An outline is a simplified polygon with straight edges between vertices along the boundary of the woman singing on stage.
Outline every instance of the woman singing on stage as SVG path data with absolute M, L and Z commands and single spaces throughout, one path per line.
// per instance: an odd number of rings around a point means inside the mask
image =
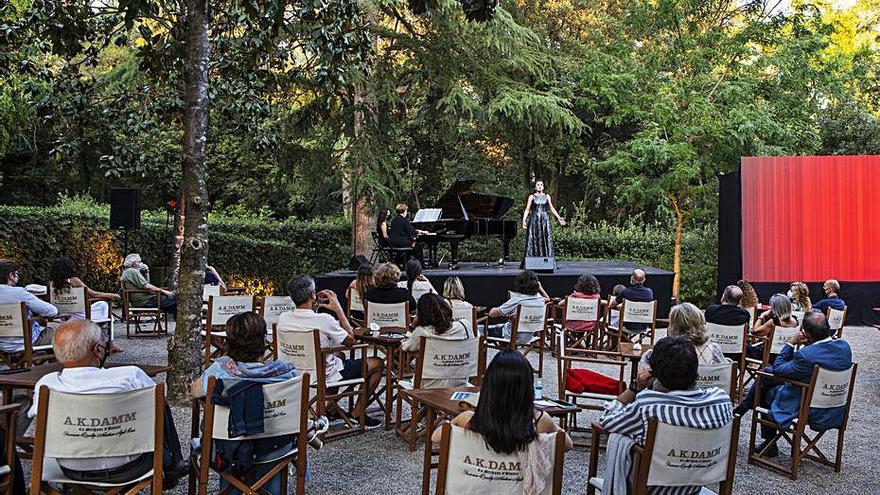
M 522 225 L 526 232 L 525 257 L 554 257 L 552 230 L 549 213 L 552 213 L 562 226 L 566 225 L 565 219 L 560 216 L 553 205 L 550 195 L 544 193 L 544 184 L 540 180 L 535 183 L 535 192 L 529 196 L 524 212 Z

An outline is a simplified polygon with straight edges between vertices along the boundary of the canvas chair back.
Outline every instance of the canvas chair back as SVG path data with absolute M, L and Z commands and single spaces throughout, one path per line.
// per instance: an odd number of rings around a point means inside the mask
M 750 324 L 755 321 L 756 315 L 756 308 L 754 307 L 748 307 L 750 308 L 745 308 L 747 312 L 748 312 L 750 316 L 750 321 L 749 319 Z
M 722 353 L 743 353 L 748 331 L 748 325 L 722 325 L 714 323 L 706 323 L 706 330 L 709 337 L 709 342 L 714 343 L 720 347 Z
M 277 327 L 273 326 L 273 332 L 275 335 L 273 341 L 276 348 L 276 353 L 277 359 L 293 364 L 297 370 L 310 371 L 317 371 L 320 363 L 320 354 L 319 350 L 320 342 L 317 329 L 309 331 L 277 331 Z
M 266 296 L 263 301 L 262 308 L 262 316 L 266 322 L 267 327 L 278 323 L 279 317 L 282 313 L 295 310 L 295 306 L 289 296 Z
M 208 302 L 211 296 L 217 297 L 221 297 L 221 287 L 218 285 L 205 284 L 203 287 L 203 292 L 202 297 L 204 302 Z
M 736 370 L 739 364 L 728 359 L 726 362 L 718 364 L 702 364 L 698 365 L 697 388 L 704 389 L 714 388 L 713 387 L 722 389 L 730 396 L 735 387 L 734 382 L 736 375 Z M 741 348 L 736 352 L 741 352 Z
M 427 281 L 416 280 L 413 284 L 411 292 L 413 298 L 417 301 L 424 295 L 430 293 L 436 293 L 436 292 L 431 283 Z
M 452 308 L 453 316 L 453 320 L 459 320 L 463 322 L 471 334 L 475 336 L 477 335 L 476 329 L 476 315 L 474 311 L 474 307 L 472 304 L 465 301 L 449 301 Z
M 445 493 L 452 494 L 512 495 L 522 494 L 524 474 L 523 467 L 517 454 L 498 453 L 486 445 L 482 435 L 451 424 L 448 447 L 444 446 L 447 454 L 444 479 Z M 554 484 L 559 482 L 554 473 L 541 495 L 550 495 L 554 493 Z M 555 455 L 559 449 L 553 448 L 551 455 L 551 465 L 555 467 L 556 463 L 563 460 Z M 555 446 L 561 432 L 551 434 L 554 438 L 550 440 Z M 441 465 L 444 460 L 441 454 Z
M 646 452 L 646 457 L 651 460 L 647 478 L 647 486 L 671 486 L 694 485 L 705 486 L 723 481 L 728 478 L 728 464 L 730 460 L 732 422 L 719 429 L 701 429 L 670 425 L 651 418 L 649 425 L 649 439 L 654 429 L 653 446 L 651 452 Z
M 40 412 L 45 414 L 44 457 L 74 459 L 99 458 L 134 455 L 150 452 L 161 452 L 162 446 L 156 444 L 157 415 L 162 415 L 164 406 L 162 396 L 156 393 L 156 386 L 125 392 L 98 394 L 75 394 L 49 390 L 44 385 L 40 393 Z M 47 401 L 44 413 L 44 397 Z M 44 424 L 38 420 L 38 427 Z
M 30 327 L 27 315 L 27 309 L 25 303 L 17 303 L 15 304 L 0 304 L 0 337 L 9 337 L 22 338 L 25 334 L 25 327 Z
M 223 326 L 234 315 L 253 310 L 253 296 L 211 296 L 208 303 L 209 317 L 209 324 L 212 326 Z
M 519 305 L 517 311 L 517 333 L 533 333 L 541 331 L 545 329 L 547 308 L 546 305 L 538 306 L 529 306 Z
M 354 311 L 364 312 L 363 300 L 361 295 L 356 288 L 350 288 L 348 292 L 348 305 L 349 313 Z
M 370 302 L 366 302 L 365 317 L 365 325 L 369 326 L 370 322 L 378 324 L 380 328 L 395 327 L 407 327 L 409 323 L 408 306 L 408 302 L 387 304 Z
M 841 329 L 844 325 L 845 321 L 845 317 L 847 309 L 845 306 L 843 310 L 839 310 L 829 307 L 827 313 L 827 318 L 829 325 L 832 330 L 837 331 Z
M 795 334 L 799 333 L 801 329 L 800 325 L 793 327 L 783 327 L 780 325 L 776 325 L 772 337 L 770 353 L 777 354 L 781 351 L 783 347 Z
M 307 404 L 302 403 L 304 379 L 305 374 L 282 382 L 263 384 L 264 406 L 263 420 L 264 424 L 264 432 L 258 434 L 229 438 L 228 425 L 230 408 L 218 405 L 214 405 L 214 416 L 212 432 L 212 438 L 237 441 L 286 435 L 299 433 L 302 416 L 306 411 Z
M 794 317 L 799 323 L 799 324 L 803 322 L 803 320 L 805 313 L 804 311 L 792 311 L 792 317 Z
M 564 321 L 582 321 L 593 322 L 599 320 L 600 299 L 588 299 L 569 296 L 566 300 Z
M 460 379 L 464 381 L 478 375 L 480 350 L 480 340 L 476 338 L 471 338 L 464 340 L 450 340 L 434 338 L 421 337 L 420 350 L 421 369 L 419 374 L 421 379 Z
M 653 324 L 655 320 L 656 301 L 643 302 L 624 300 L 621 318 L 621 324 L 626 323 L 638 323 Z
M 819 367 L 809 404 L 811 408 L 827 409 L 841 407 L 847 405 L 851 394 L 850 389 L 852 385 L 853 371 L 853 366 L 846 370 L 838 371 L 832 371 Z
M 59 313 L 66 314 L 78 313 L 87 315 L 89 313 L 88 306 L 87 296 L 85 287 L 67 287 L 57 291 L 50 283 L 49 294 L 50 304 L 54 305 L 58 310 Z

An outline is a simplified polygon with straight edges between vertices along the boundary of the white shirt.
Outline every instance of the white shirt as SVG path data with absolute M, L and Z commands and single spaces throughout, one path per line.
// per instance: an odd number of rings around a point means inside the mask
M 27 414 L 32 418 L 37 414 L 40 387 L 46 385 L 50 390 L 71 393 L 93 394 L 123 392 L 154 386 L 155 382 L 141 369 L 135 366 L 121 366 L 110 368 L 84 367 L 66 368 L 59 372 L 50 373 L 39 379 L 35 386 L 35 391 L 32 405 Z M 88 471 L 117 468 L 139 457 L 138 455 L 97 458 L 73 459 L 58 459 L 58 463 L 67 468 L 80 471 Z
M 28 309 L 28 317 L 36 315 L 46 317 L 58 315 L 58 309 L 53 305 L 38 298 L 21 287 L 16 287 L 5 284 L 0 284 L 0 304 L 17 304 L 24 302 Z M 23 337 L 0 337 L 0 351 L 7 352 L 21 352 L 24 348 Z M 32 337 L 32 342 L 38 339 L 44 327 L 36 322 L 33 322 L 31 327 Z
M 293 311 L 285 312 L 280 315 L 277 325 L 278 332 L 291 331 L 307 332 L 317 329 L 320 334 L 320 344 L 322 348 L 328 348 L 341 346 L 350 334 L 340 326 L 338 322 L 333 316 L 323 313 L 317 313 L 311 309 L 302 309 L 298 308 Z M 342 380 L 341 371 L 343 367 L 342 360 L 336 355 L 331 353 L 326 356 L 326 380 L 331 383 Z

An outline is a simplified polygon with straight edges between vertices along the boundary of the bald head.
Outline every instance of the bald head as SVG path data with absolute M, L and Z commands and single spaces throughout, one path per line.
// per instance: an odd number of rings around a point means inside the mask
M 54 352 L 58 360 L 66 367 L 95 365 L 99 360 L 95 352 L 95 346 L 101 342 L 101 330 L 96 324 L 89 320 L 69 320 L 58 327 L 54 334 L 52 341 Z
M 646 281 L 646 276 L 645 272 L 641 269 L 634 269 L 632 273 L 631 280 L 631 284 L 642 284 Z
M 742 290 L 738 286 L 734 285 L 731 285 L 726 287 L 723 293 L 722 298 L 722 304 L 736 305 L 738 306 L 742 298 L 743 294 Z

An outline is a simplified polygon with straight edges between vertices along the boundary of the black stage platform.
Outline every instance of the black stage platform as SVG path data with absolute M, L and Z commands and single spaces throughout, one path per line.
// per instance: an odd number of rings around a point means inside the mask
M 578 277 L 583 274 L 592 274 L 599 280 L 602 290 L 602 297 L 606 298 L 616 284 L 628 285 L 631 273 L 634 268 L 642 268 L 648 277 L 645 285 L 652 289 L 658 302 L 658 317 L 662 318 L 666 316 L 670 308 L 674 272 L 667 271 L 630 262 L 614 260 L 599 260 L 597 261 L 559 261 L 555 273 L 538 274 L 542 284 L 549 295 L 561 297 L 570 294 Z M 475 305 L 491 307 L 499 305 L 507 299 L 507 291 L 513 289 L 515 276 L 519 273 L 519 263 L 509 262 L 503 267 L 473 262 L 460 262 L 458 270 L 449 270 L 445 268 L 426 270 L 425 274 L 438 291 L 442 291 L 443 284 L 449 276 L 459 276 L 465 287 L 467 300 Z M 333 289 L 343 303 L 346 287 L 355 277 L 355 272 L 347 270 L 339 270 L 316 277 L 316 283 L 319 289 Z

